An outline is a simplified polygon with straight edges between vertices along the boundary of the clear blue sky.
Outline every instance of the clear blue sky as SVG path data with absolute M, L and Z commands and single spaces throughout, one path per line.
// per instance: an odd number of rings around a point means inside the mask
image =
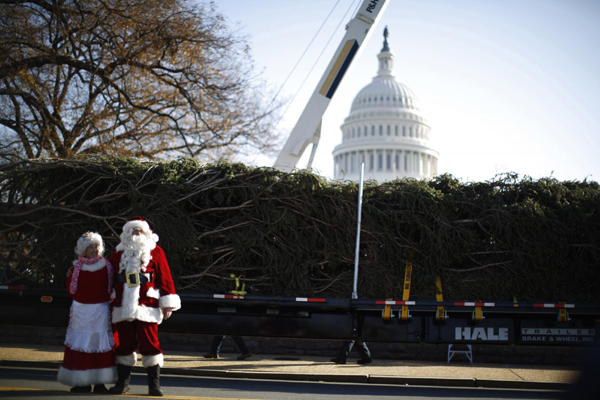
M 350 104 L 360 89 L 369 83 L 377 71 L 377 56 L 382 46 L 382 30 L 388 25 L 390 50 L 395 54 L 395 71 L 397 79 L 412 89 L 420 101 L 420 107 L 431 127 L 432 146 L 439 151 L 438 173 L 449 173 L 465 181 L 483 181 L 493 178 L 497 173 L 512 172 L 537 178 L 551 176 L 561 180 L 600 180 L 600 0 L 389 0 L 389 5 L 359 59 L 355 61 L 324 116 L 321 142 L 313 166 L 322 176 L 331 177 L 333 172 L 332 150 L 341 140 L 340 126 L 350 110 Z M 220 0 L 215 4 L 231 26 L 249 37 L 254 61 L 274 92 L 281 86 L 331 10 L 331 16 L 281 92 L 283 99 L 292 100 L 321 52 L 326 49 L 302 89 L 290 105 L 278 127 L 286 134 L 291 131 L 344 34 L 343 28 L 353 15 L 361 0 L 282 0 L 277 2 L 264 0 Z M 252 162 L 270 166 L 274 160 L 257 156 Z

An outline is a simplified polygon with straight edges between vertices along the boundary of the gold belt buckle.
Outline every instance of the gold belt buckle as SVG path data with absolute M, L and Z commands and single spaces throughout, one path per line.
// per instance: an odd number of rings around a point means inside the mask
M 126 273 L 126 281 L 127 285 L 129 288 L 136 287 L 140 285 L 140 277 L 138 273 L 136 272 L 129 272 L 131 273 Z

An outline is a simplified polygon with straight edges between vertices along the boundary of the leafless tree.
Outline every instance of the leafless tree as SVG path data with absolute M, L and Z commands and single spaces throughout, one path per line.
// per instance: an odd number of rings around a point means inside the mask
M 0 0 L 0 162 L 43 157 L 74 158 L 80 155 L 104 154 L 163 159 L 185 156 L 202 160 L 218 158 L 239 152 L 273 151 L 274 122 L 273 107 L 267 104 L 264 84 L 254 70 L 246 39 L 231 30 L 213 3 L 192 4 L 183 0 Z

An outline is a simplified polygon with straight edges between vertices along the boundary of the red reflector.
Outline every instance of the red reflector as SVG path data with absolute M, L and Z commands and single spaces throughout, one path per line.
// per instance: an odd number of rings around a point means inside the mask
M 52 302 L 53 299 L 52 296 L 42 296 L 41 299 L 42 302 L 48 303 Z

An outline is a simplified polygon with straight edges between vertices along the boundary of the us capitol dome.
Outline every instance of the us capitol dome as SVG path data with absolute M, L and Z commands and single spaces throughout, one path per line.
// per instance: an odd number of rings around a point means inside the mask
M 379 63 L 379 70 L 372 82 L 363 88 L 353 100 L 350 112 L 341 126 L 342 134 L 342 142 L 333 149 L 334 165 L 334 179 L 358 181 L 360 177 L 361 162 L 365 164 L 365 179 L 374 179 L 380 182 L 406 177 L 419 179 L 430 178 L 437 175 L 438 152 L 430 146 L 430 127 L 419 109 L 417 97 L 407 86 L 397 81 L 394 75 L 393 66 L 394 54 L 390 51 L 387 39 L 388 31 L 386 26 L 384 33 L 384 42 L 382 50 L 377 56 Z

